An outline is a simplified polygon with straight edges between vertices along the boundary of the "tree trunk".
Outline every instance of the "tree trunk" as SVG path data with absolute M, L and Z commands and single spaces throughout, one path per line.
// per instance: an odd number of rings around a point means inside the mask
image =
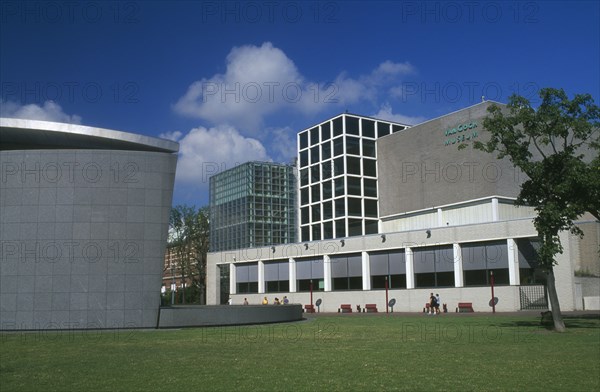
M 554 325 L 554 330 L 558 332 L 565 332 L 566 328 L 562 318 L 557 292 L 556 293 L 555 279 L 552 266 L 547 271 L 547 286 L 548 292 L 551 308 Z

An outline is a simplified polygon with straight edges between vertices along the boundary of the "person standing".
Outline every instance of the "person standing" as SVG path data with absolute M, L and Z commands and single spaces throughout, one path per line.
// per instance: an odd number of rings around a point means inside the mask
M 433 293 L 430 293 L 429 302 L 429 314 L 435 315 L 436 298 Z
M 438 293 L 436 293 L 436 304 L 435 308 L 436 314 L 439 314 L 440 312 L 440 308 L 441 302 L 440 297 Z

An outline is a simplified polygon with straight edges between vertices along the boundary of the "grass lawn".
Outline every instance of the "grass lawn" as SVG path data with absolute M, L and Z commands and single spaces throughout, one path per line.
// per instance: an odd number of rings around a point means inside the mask
M 539 327 L 539 316 L 474 316 L 469 315 L 411 316 L 366 315 L 320 315 L 299 323 L 237 327 L 170 330 L 33 332 L 0 334 L 0 391 L 152 391 L 156 390 L 257 391 L 369 391 L 392 390 L 428 391 L 455 390 L 600 391 L 600 318 L 596 315 L 566 318 L 567 333 L 558 334 Z

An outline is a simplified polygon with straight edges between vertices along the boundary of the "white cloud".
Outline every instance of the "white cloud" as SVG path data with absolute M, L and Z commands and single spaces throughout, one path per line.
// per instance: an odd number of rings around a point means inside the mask
M 269 149 L 275 161 L 285 163 L 291 163 L 297 155 L 297 145 L 296 143 L 297 131 L 289 127 L 285 127 L 283 128 L 267 129 L 270 141 Z
M 253 130 L 258 129 L 263 123 L 264 116 L 277 110 L 282 106 L 296 99 L 294 94 L 303 83 L 302 78 L 293 62 L 280 49 L 273 47 L 272 43 L 264 43 L 261 47 L 251 46 L 234 47 L 227 57 L 227 64 L 225 73 L 202 79 L 191 84 L 186 93 L 174 106 L 176 111 L 183 114 L 208 120 L 215 124 L 227 123 Z
M 234 127 L 222 125 L 211 128 L 199 127 L 193 129 L 178 141 L 180 145 L 176 179 L 177 183 L 192 183 L 206 190 L 208 186 L 208 178 L 212 175 L 231 168 L 238 164 L 253 160 L 264 161 L 270 161 L 265 148 L 258 140 L 242 136 Z
M 159 138 L 168 139 L 168 140 L 177 141 L 180 139 L 183 134 L 182 132 L 178 131 L 170 131 L 168 132 L 167 132 L 159 134 Z
M 214 124 L 229 124 L 244 132 L 256 132 L 264 125 L 265 119 L 268 115 L 284 109 L 306 114 L 314 114 L 332 105 L 342 107 L 364 101 L 376 104 L 379 96 L 382 92 L 387 93 L 386 85 L 397 83 L 402 76 L 416 71 L 410 63 L 397 63 L 387 60 L 368 73 L 354 78 L 343 72 L 328 82 L 310 81 L 302 75 L 292 60 L 280 49 L 273 46 L 269 41 L 259 46 L 251 45 L 233 48 L 226 58 L 226 72 L 193 82 L 185 93 L 173 107 L 180 114 L 207 120 Z
M 408 125 L 415 125 L 425 121 L 426 119 L 425 117 L 417 116 L 416 117 L 408 116 L 396 113 L 396 114 L 392 113 L 392 109 L 389 103 L 385 103 L 385 104 L 381 106 L 379 112 L 371 115 L 371 117 L 377 118 L 394 122 L 396 122 Z
M 81 117 L 77 115 L 69 115 L 63 112 L 63 110 L 60 105 L 52 101 L 47 101 L 41 106 L 34 104 L 21 105 L 10 101 L 0 101 L 0 116 L 4 117 L 46 121 L 81 124 Z

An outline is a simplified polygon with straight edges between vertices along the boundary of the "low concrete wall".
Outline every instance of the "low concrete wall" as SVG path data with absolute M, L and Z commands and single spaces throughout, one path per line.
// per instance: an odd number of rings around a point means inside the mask
M 218 326 L 271 323 L 297 321 L 302 319 L 302 306 L 298 304 L 276 306 L 272 305 L 233 305 L 211 306 L 185 306 L 161 307 L 159 317 L 158 328 L 190 327 L 195 326 Z
M 585 310 L 600 310 L 600 297 L 583 297 L 584 307 Z

